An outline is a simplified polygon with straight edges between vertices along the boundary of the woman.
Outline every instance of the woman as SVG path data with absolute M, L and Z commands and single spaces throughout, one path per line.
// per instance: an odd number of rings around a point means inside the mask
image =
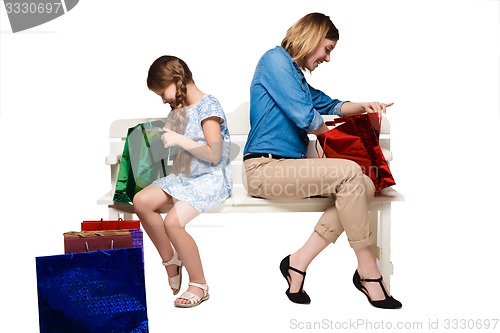
M 328 16 L 320 13 L 311 13 L 298 20 L 288 31 L 281 44 L 265 53 L 259 61 L 251 84 L 250 117 L 251 128 L 244 151 L 244 167 L 246 175 L 246 188 L 250 195 L 269 199 L 300 198 L 321 195 L 332 196 L 332 206 L 324 212 L 305 244 L 294 253 L 284 258 L 280 265 L 280 270 L 288 283 L 287 296 L 292 302 L 306 304 L 310 303 L 310 298 L 303 289 L 306 269 L 314 258 L 345 231 L 359 263 L 352 279 L 356 288 L 364 293 L 373 306 L 381 308 L 401 308 L 401 303 L 388 294 L 370 248 L 372 241 L 368 212 L 368 204 L 374 193 L 374 185 L 357 164 L 351 161 L 342 159 L 306 159 L 308 133 L 319 135 L 329 130 L 322 120 L 321 114 L 332 114 L 344 116 L 366 113 L 378 113 L 380 117 L 392 103 L 386 104 L 377 102 L 357 103 L 333 99 L 308 84 L 302 71 L 313 72 L 321 63 L 330 61 L 330 54 L 335 47 L 339 38 L 338 31 Z
M 208 290 L 197 245 L 193 238 L 185 230 L 185 225 L 200 214 L 222 203 L 229 197 L 232 187 L 229 153 L 230 147 L 230 137 L 224 112 L 219 102 L 214 96 L 203 93 L 196 85 L 190 70 L 184 61 L 174 56 L 161 56 L 153 62 L 148 72 L 147 83 L 149 89 L 161 97 L 163 103 L 171 106 L 169 117 L 174 120 L 166 124 L 162 138 L 165 147 L 177 147 L 182 151 L 177 156 L 173 164 L 174 172 L 156 181 L 136 194 L 133 200 L 135 210 L 146 232 L 157 249 L 168 274 L 169 283 L 175 296 L 181 288 L 182 267 L 185 266 L 190 278 L 188 290 L 174 301 L 174 306 L 187 308 L 196 306 L 209 298 Z M 162 206 L 169 203 L 174 205 L 164 219 L 157 210 Z

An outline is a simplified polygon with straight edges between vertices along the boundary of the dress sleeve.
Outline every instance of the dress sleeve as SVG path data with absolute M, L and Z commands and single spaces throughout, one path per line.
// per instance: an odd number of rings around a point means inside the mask
M 220 124 L 223 124 L 225 121 L 225 115 L 223 110 L 222 107 L 217 99 L 213 96 L 209 95 L 206 100 L 205 100 L 201 106 L 200 122 L 210 117 L 218 117 L 220 120 Z M 200 125 L 201 127 L 201 122 Z

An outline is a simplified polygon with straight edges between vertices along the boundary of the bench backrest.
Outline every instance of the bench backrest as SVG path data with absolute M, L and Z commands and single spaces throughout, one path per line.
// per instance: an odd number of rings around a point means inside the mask
M 232 112 L 227 112 L 226 115 L 232 143 L 231 150 L 231 158 L 233 182 L 233 186 L 242 186 L 242 171 L 243 151 L 250 128 L 249 118 L 250 119 L 249 101 L 242 104 Z M 157 118 L 136 118 L 132 119 L 120 119 L 113 122 L 110 127 L 110 156 L 121 156 L 128 129 L 138 124 L 150 121 Z M 392 159 L 392 155 L 390 152 L 390 125 L 388 120 L 384 117 L 382 121 L 380 140 L 380 145 L 389 163 Z M 309 135 L 310 142 L 308 148 L 307 156 L 311 158 L 317 158 L 316 145 L 316 135 Z M 325 121 L 332 120 L 337 116 L 323 116 Z M 322 149 L 318 146 L 320 153 Z M 116 178 L 111 181 L 115 182 Z

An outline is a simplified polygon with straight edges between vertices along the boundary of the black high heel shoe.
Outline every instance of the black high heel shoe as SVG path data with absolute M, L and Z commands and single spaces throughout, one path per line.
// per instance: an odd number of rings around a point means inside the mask
M 290 254 L 281 261 L 280 266 L 280 270 L 283 276 L 287 281 L 288 285 L 288 289 L 286 290 L 286 294 L 290 300 L 295 303 L 302 304 L 310 304 L 311 300 L 307 293 L 303 289 L 304 282 L 306 274 L 306 272 L 303 272 L 293 267 L 290 267 Z M 288 271 L 290 270 L 295 271 L 303 276 L 302 284 L 298 292 L 294 293 L 290 293 L 291 277 Z
M 398 309 L 402 307 L 402 303 L 398 301 L 391 296 L 388 295 L 387 291 L 386 291 L 382 282 L 383 278 L 381 277 L 377 279 L 361 279 L 359 274 L 357 270 L 356 270 L 353 277 L 353 282 L 356 288 L 362 292 L 367 298 L 371 305 L 378 308 L 389 309 Z M 378 282 L 385 296 L 385 300 L 380 300 L 372 301 L 367 290 L 362 284 L 362 282 Z

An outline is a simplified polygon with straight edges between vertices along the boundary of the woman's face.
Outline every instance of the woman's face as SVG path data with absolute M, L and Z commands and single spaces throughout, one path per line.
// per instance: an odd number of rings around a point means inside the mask
M 173 110 L 175 107 L 176 85 L 173 83 L 166 87 L 168 88 L 163 90 L 155 91 L 155 93 L 159 95 L 162 99 L 163 103 L 166 104 L 168 103 L 171 107 Z
M 314 51 L 304 58 L 303 63 L 303 67 L 307 68 L 311 72 L 321 64 L 321 63 L 330 61 L 330 55 L 331 51 L 335 48 L 337 42 L 327 39 L 323 39 Z

